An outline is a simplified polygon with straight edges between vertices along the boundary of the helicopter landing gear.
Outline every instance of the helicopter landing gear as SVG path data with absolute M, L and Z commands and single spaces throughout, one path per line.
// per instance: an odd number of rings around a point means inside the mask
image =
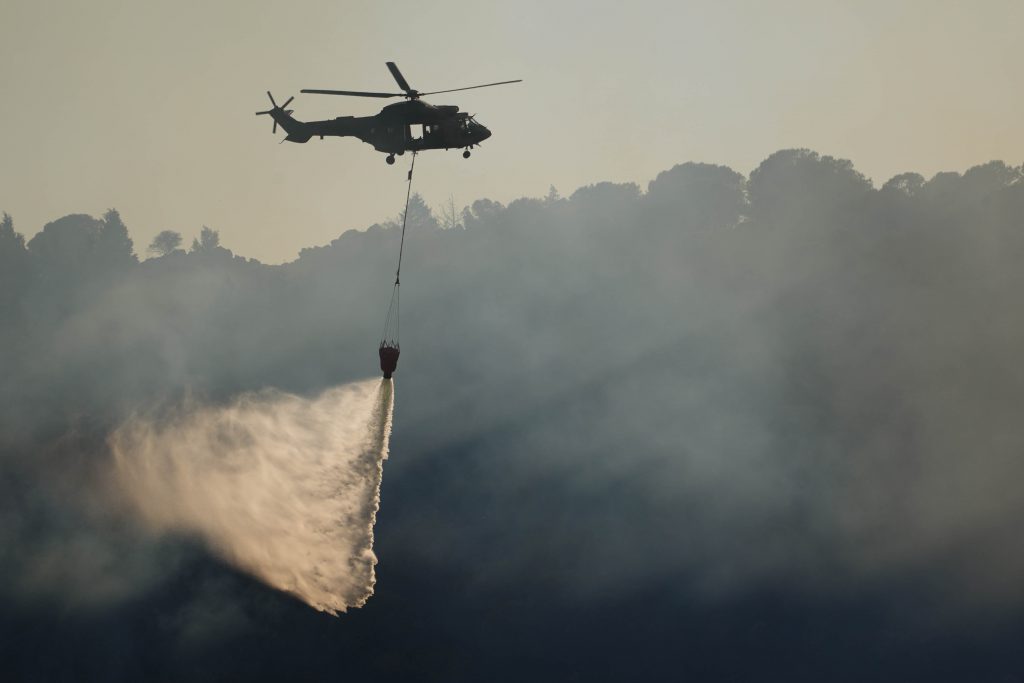
M 471 152 L 467 149 L 462 153 L 463 158 L 467 159 L 471 156 Z
M 389 165 L 393 165 L 395 162 L 395 157 L 393 154 L 389 154 L 386 158 L 386 163 Z

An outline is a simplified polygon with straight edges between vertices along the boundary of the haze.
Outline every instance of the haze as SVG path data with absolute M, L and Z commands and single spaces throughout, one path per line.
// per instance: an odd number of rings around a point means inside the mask
M 248 2 L 37 2 L 6 0 L 0 8 L 0 76 L 6 104 L 0 138 L 0 205 L 28 237 L 62 215 L 118 208 L 140 246 L 164 229 L 180 230 L 188 241 L 205 224 L 219 231 L 225 245 L 264 262 L 289 261 L 305 246 L 327 243 L 348 228 L 361 228 L 397 215 L 403 195 L 404 163 L 391 168 L 368 146 L 352 139 L 277 145 L 267 118 L 252 115 L 267 106 L 266 89 L 285 99 L 305 87 L 392 89 L 384 61 L 395 60 L 416 89 L 442 89 L 519 77 L 525 83 L 431 98 L 477 114 L 495 135 L 467 162 L 455 152 L 424 155 L 416 184 L 430 206 L 454 201 L 459 208 L 482 196 L 505 202 L 520 196 L 544 196 L 552 183 L 565 193 L 598 180 L 645 182 L 684 159 L 722 163 L 747 174 L 774 150 L 800 146 L 851 159 L 879 186 L 898 172 L 960 170 L 998 157 L 1014 164 L 1024 157 L 1023 98 L 1017 79 L 1024 8 L 1018 2 L 689 2 L 539 2 L 492 3 Z M 293 105 L 300 120 L 375 113 L 383 101 L 299 95 Z
M 994 162 L 927 179 L 907 173 L 874 190 L 852 162 L 803 150 L 780 150 L 746 177 L 724 166 L 687 163 L 668 168 L 647 185 L 599 183 L 560 197 L 476 202 L 447 227 L 413 194 L 403 273 L 401 360 L 396 377 L 394 432 L 381 480 L 381 445 L 359 449 L 368 401 L 355 411 L 318 397 L 347 396 L 352 381 L 372 375 L 402 227 L 394 222 L 344 235 L 282 267 L 236 257 L 210 234 L 195 247 L 140 261 L 118 212 L 62 217 L 26 243 L 7 217 L 0 223 L 0 674 L 6 680 L 211 680 L 500 681 L 553 680 L 1006 681 L 1023 671 L 1024 461 L 1023 401 L 1024 167 Z M 316 613 L 360 605 L 373 584 L 373 598 L 338 619 Z

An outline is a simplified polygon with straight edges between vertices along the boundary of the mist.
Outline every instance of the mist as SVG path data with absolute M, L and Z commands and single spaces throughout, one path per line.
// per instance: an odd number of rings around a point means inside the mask
M 381 475 L 391 428 L 392 382 L 366 381 L 331 389 L 310 400 L 274 391 L 242 395 L 224 407 L 187 406 L 172 418 L 133 417 L 110 437 L 118 484 L 134 508 L 153 531 L 197 534 L 219 555 L 273 587 L 294 594 L 314 608 L 334 614 L 362 606 L 374 591 L 373 527 L 380 498 Z

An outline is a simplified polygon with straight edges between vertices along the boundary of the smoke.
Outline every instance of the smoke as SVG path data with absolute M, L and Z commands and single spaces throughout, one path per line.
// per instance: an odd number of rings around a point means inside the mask
M 135 416 L 110 436 L 117 482 L 129 505 L 154 532 L 195 534 L 223 558 L 271 586 L 295 595 L 316 609 L 334 614 L 363 605 L 374 590 L 373 528 L 378 507 L 383 460 L 387 457 L 393 406 L 393 384 L 389 381 L 366 380 L 333 388 L 311 399 L 276 391 L 245 394 L 225 406 L 187 405 L 172 417 Z

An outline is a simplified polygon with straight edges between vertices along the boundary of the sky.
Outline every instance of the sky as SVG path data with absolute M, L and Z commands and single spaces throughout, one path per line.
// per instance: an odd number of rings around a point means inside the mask
M 495 133 L 468 161 L 456 151 L 426 153 L 419 161 L 415 188 L 435 208 L 452 199 L 458 208 L 484 196 L 503 202 L 608 180 L 646 184 L 660 172 L 686 160 L 725 164 L 746 174 L 777 149 L 803 147 L 849 159 L 878 186 L 897 172 L 959 170 L 997 158 L 1015 165 L 1024 160 L 1024 96 L 1018 82 L 1024 4 L 1007 0 L 966 3 L 931 0 L 841 2 L 728 0 L 621 2 L 329 2 L 325 0 L 282 2 L 55 2 L 7 0 L 0 6 L 0 76 L 6 104 L 0 136 L 0 207 L 28 237 L 62 215 L 119 209 L 141 252 L 159 230 L 179 230 L 189 242 L 204 224 L 220 231 L 223 245 L 271 264 L 292 260 L 303 247 L 327 243 L 344 231 L 395 217 L 403 207 L 406 158 L 389 168 L 380 153 L 352 138 L 277 145 L 268 118 L 252 114 L 267 108 L 266 89 L 281 101 L 297 94 L 291 106 L 300 121 L 376 113 L 383 101 L 298 94 L 301 88 L 393 90 L 384 61 L 395 60 L 414 89 L 435 90 L 520 78 L 523 83 L 429 98 L 433 104 L 459 104 Z

